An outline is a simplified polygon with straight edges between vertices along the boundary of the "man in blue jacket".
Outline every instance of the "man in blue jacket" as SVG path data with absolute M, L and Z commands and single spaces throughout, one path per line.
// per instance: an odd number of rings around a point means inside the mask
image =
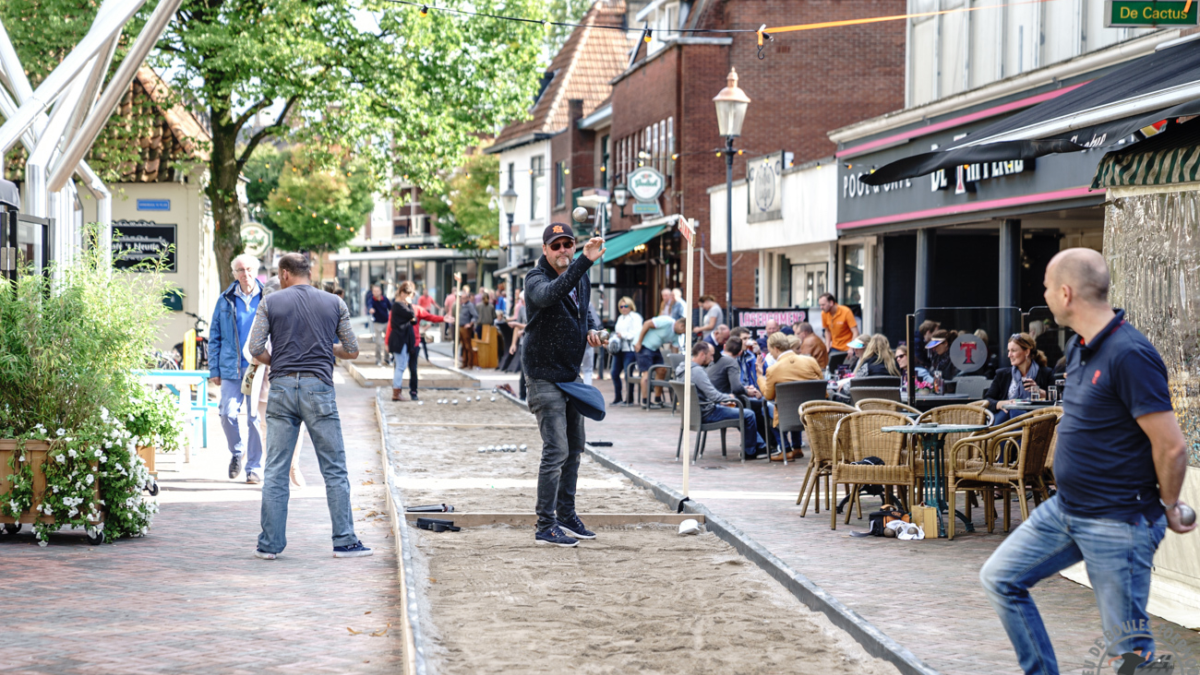
M 229 479 L 235 479 L 244 467 L 247 483 L 261 483 L 262 441 L 256 402 L 247 401 L 248 443 L 241 438 L 238 421 L 239 411 L 245 397 L 241 392 L 241 381 L 249 364 L 244 355 L 244 350 L 262 294 L 262 285 L 256 278 L 260 261 L 248 254 L 241 254 L 233 260 L 232 267 L 236 281 L 218 297 L 210 327 L 209 346 L 210 376 L 214 385 L 220 388 L 219 416 L 232 456 L 229 466 Z
M 572 547 L 581 539 L 594 539 L 596 535 L 587 530 L 576 514 L 574 501 L 579 465 L 585 442 L 583 415 L 577 403 L 566 395 L 560 385 L 579 381 L 581 363 L 586 346 L 598 347 L 602 343 L 589 318 L 590 288 L 587 272 L 604 251 L 604 239 L 597 237 L 587 242 L 581 255 L 575 258 L 576 244 L 572 228 L 562 223 L 551 223 L 543 233 L 543 255 L 526 277 L 525 298 L 530 317 L 523 336 L 522 367 L 527 381 L 529 409 L 536 417 L 543 443 L 536 502 L 537 522 L 536 543 Z

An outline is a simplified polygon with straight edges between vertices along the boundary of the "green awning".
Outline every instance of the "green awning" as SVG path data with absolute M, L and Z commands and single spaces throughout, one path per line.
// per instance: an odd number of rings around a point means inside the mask
M 1092 184 L 1092 189 L 1132 186 L 1150 186 L 1194 182 L 1200 181 L 1200 124 L 1196 119 L 1180 125 L 1172 125 L 1161 133 L 1127 148 L 1106 154 L 1098 165 Z
M 667 225 L 659 225 L 626 232 L 606 240 L 606 249 L 603 259 L 606 263 L 611 262 L 629 253 L 638 246 L 646 243 L 661 233 Z

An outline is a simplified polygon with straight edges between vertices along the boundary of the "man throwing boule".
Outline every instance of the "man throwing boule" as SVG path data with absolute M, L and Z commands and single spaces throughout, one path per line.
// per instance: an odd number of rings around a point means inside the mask
M 536 416 L 543 444 L 536 503 L 537 522 L 536 543 L 572 547 L 581 539 L 593 539 L 596 535 L 586 529 L 576 514 L 575 496 L 579 465 L 585 442 L 584 416 L 603 415 L 603 398 L 596 389 L 582 386 L 579 375 L 581 361 L 586 346 L 599 347 L 601 341 L 589 319 L 590 287 L 587 271 L 605 250 L 603 238 L 592 238 L 585 244 L 582 255 L 576 258 L 576 243 L 571 226 L 553 222 L 543 232 L 543 255 L 525 278 L 525 298 L 529 319 L 524 335 L 522 367 L 527 381 L 529 410 Z

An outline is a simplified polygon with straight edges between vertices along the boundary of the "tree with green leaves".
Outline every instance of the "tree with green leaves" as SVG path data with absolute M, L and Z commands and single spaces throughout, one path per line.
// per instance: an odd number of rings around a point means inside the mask
M 294 244 L 294 248 L 323 253 L 343 247 L 352 239 L 373 208 L 372 182 L 363 163 L 346 161 L 332 168 L 317 159 L 328 155 L 328 151 L 312 151 L 299 146 L 282 168 L 277 187 L 269 194 L 265 206 L 274 223 Z
M 243 170 L 243 176 L 247 180 L 246 189 L 249 217 L 267 227 L 271 231 L 275 249 L 295 252 L 302 248 L 276 221 L 267 204 L 269 198 L 279 185 L 279 181 L 285 165 L 291 157 L 291 149 L 280 150 L 271 144 L 263 144 L 248 160 Z
M 241 251 L 242 212 L 237 197 L 239 175 L 267 139 L 286 136 L 351 153 L 368 164 L 375 187 L 386 193 L 387 176 L 406 175 L 418 185 L 432 184 L 438 171 L 459 164 L 465 149 L 478 143 L 478 134 L 494 133 L 502 124 L 524 117 L 538 81 L 534 76 L 544 47 L 545 29 L 539 25 L 433 10 L 381 0 L 185 0 L 152 57 L 178 93 L 211 122 L 212 139 L 207 190 L 215 222 L 214 245 L 222 287 L 232 283 L 231 259 Z M 44 68 L 43 77 L 79 39 L 95 16 L 99 0 L 3 0 L 0 9 L 27 67 Z M 446 0 L 439 5 L 482 13 L 544 19 L 547 8 L 537 0 Z M 337 166 L 341 152 L 317 159 L 328 167 Z M 139 16 L 145 16 L 158 2 L 149 0 Z
M 496 183 L 499 172 L 499 156 L 476 153 L 468 158 L 462 167 L 450 172 L 435 183 L 436 187 L 427 189 L 421 193 L 420 204 L 423 210 L 434 217 L 441 244 L 449 248 L 460 249 L 479 260 L 499 245 L 498 234 L 499 211 L 497 201 Z

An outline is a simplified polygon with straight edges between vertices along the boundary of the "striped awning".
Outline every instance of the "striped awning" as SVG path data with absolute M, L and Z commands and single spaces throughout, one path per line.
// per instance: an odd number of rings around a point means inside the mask
M 1123 150 L 1107 153 L 1098 165 L 1092 184 L 1093 189 L 1129 186 L 1152 186 L 1196 182 L 1200 181 L 1200 117 L 1180 125 L 1169 126 L 1163 132 Z

